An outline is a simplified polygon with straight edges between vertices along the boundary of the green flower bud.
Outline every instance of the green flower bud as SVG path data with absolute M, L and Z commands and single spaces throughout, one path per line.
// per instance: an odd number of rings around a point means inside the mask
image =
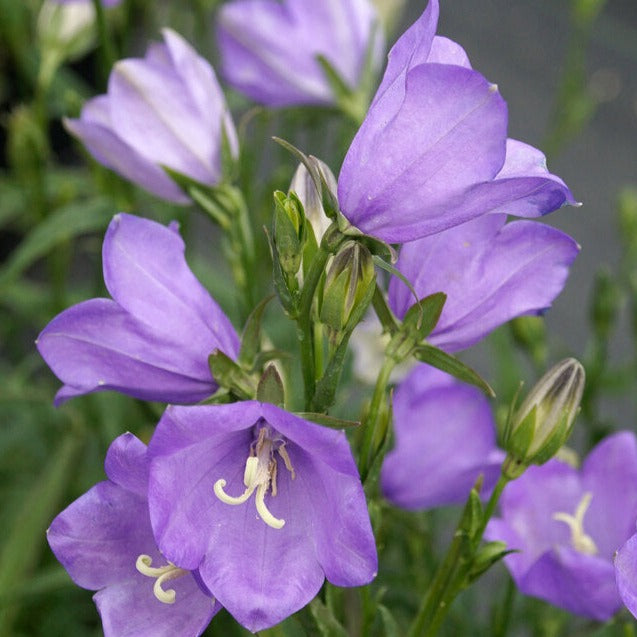
M 294 275 L 299 271 L 301 264 L 305 233 L 305 218 L 303 206 L 294 192 L 287 196 L 282 191 L 276 191 L 274 195 L 275 208 L 274 213 L 274 243 L 282 271 L 288 275 Z
M 570 434 L 575 417 L 578 411 L 584 387 L 585 377 L 584 367 L 575 359 L 568 358 L 555 365 L 539 380 L 507 424 L 504 436 L 504 446 L 508 454 L 509 465 L 515 464 L 519 467 L 525 467 L 531 464 L 543 464 L 556 454 Z
M 332 260 L 327 273 L 322 298 L 320 313 L 320 320 L 334 330 L 340 332 L 347 326 L 352 316 L 353 310 L 357 308 L 357 314 L 362 313 L 361 303 L 366 305 L 370 302 L 375 282 L 375 273 L 371 253 L 363 244 L 353 241 L 347 241 Z

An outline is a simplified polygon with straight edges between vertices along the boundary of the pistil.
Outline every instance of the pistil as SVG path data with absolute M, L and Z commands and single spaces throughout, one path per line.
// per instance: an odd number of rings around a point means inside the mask
M 592 498 L 592 492 L 585 492 L 576 508 L 574 515 L 563 512 L 558 512 L 553 514 L 553 519 L 564 523 L 569 527 L 571 534 L 571 543 L 575 549 L 581 553 L 588 555 L 594 555 L 598 553 L 597 547 L 594 541 L 589 535 L 585 533 L 583 525 L 584 517 L 590 505 Z

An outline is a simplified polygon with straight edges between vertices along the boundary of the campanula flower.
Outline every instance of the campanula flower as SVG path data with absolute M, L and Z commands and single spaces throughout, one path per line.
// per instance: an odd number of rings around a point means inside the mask
M 48 324 L 36 341 L 39 352 L 64 385 L 56 397 L 56 403 L 87 392 L 113 390 L 146 400 L 180 403 L 196 403 L 217 390 L 208 365 L 208 356 L 217 348 L 234 359 L 239 352 L 238 338 L 229 320 L 192 273 L 184 259 L 184 244 L 174 223 L 167 227 L 152 221 L 122 213 L 115 216 L 106 233 L 102 253 L 105 284 L 113 299 L 96 298 L 83 302 L 64 311 Z
M 302 104 L 330 105 L 337 102 L 330 83 L 317 57 L 324 56 L 346 85 L 354 91 L 358 87 L 370 50 L 373 60 L 379 61 L 383 48 L 381 33 L 373 5 L 367 0 L 323 0 L 319 2 L 304 0 L 238 0 L 223 5 L 218 15 L 218 40 L 222 61 L 222 72 L 226 80 L 235 88 L 255 101 L 271 107 L 281 107 Z
M 152 523 L 161 553 L 170 561 L 187 569 L 197 569 L 205 587 L 244 626 L 254 632 L 272 626 L 307 604 L 319 590 L 325 578 L 337 586 L 357 586 L 369 583 L 376 574 L 378 559 L 361 483 L 344 432 L 318 426 L 271 404 L 247 401 L 224 405 L 181 407 L 168 406 L 149 445 L 150 460 L 149 505 Z
M 211 187 L 222 179 L 222 148 L 224 134 L 233 153 L 237 153 L 236 133 L 222 92 L 211 67 L 181 36 L 169 29 L 163 29 L 164 42 L 152 44 L 143 59 L 134 58 L 118 61 L 109 78 L 107 94 L 93 98 L 86 103 L 79 119 L 65 119 L 65 127 L 81 140 L 96 160 L 159 197 L 178 203 L 187 203 L 189 199 L 163 170 L 162 165 Z
M 614 560 L 616 581 L 620 596 L 624 604 L 633 615 L 637 618 L 637 534 L 633 534 L 617 552 Z
M 498 326 L 518 316 L 540 313 L 548 308 L 563 288 L 571 266 L 580 248 L 568 235 L 552 227 L 532 221 L 522 220 L 506 223 L 506 215 L 487 215 L 437 234 L 403 245 L 396 266 L 412 284 L 419 299 L 441 290 L 448 296 L 438 323 L 428 339 L 431 343 L 448 351 L 458 351 L 473 345 Z M 413 294 L 397 277 L 393 277 L 389 286 L 389 305 L 401 319 L 414 301 Z
M 393 401 L 393 418 L 396 446 L 385 457 L 381 474 L 382 491 L 389 501 L 398 506 L 409 509 L 424 509 L 464 502 L 479 475 L 484 476 L 483 488 L 486 492 L 493 487 L 498 478 L 504 453 L 496 447 L 495 423 L 488 400 L 478 389 L 458 381 L 449 375 L 426 365 L 417 365 L 397 387 Z
M 84 588 L 97 591 L 93 598 L 101 615 L 105 637 L 167 637 L 200 635 L 221 606 L 197 583 L 197 575 L 169 563 L 158 551 L 151 528 L 147 503 L 148 467 L 145 445 L 131 434 L 123 434 L 111 444 L 106 458 L 105 467 L 108 480 L 99 483 L 70 505 L 54 519 L 47 533 L 47 539 L 53 551 L 75 583 Z
M 488 213 L 503 213 L 525 217 L 541 216 L 575 200 L 563 181 L 548 172 L 544 156 L 537 149 L 507 137 L 507 107 L 496 86 L 472 69 L 465 51 L 455 42 L 435 35 L 439 11 L 438 0 L 431 0 L 421 18 L 404 33 L 389 53 L 386 71 L 367 115 L 345 157 L 338 180 L 338 197 L 341 210 L 350 222 L 364 232 L 389 242 L 405 242 L 436 233 Z
M 508 549 L 516 551 L 503 559 L 517 585 L 522 592 L 545 600 L 572 613 L 602 621 L 609 619 L 621 606 L 621 598 L 615 581 L 614 554 L 634 532 L 637 512 L 637 442 L 632 432 L 620 432 L 606 438 L 593 449 L 579 470 L 557 459 L 553 459 L 541 466 L 532 466 L 519 478 L 507 485 L 500 501 L 501 517 L 490 520 L 485 535 L 489 540 L 505 541 Z

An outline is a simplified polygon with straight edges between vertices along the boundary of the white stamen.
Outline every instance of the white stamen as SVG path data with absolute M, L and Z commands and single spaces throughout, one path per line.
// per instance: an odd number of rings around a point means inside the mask
M 583 524 L 584 517 L 590 505 L 592 498 L 592 492 L 585 492 L 576 508 L 574 515 L 563 512 L 558 512 L 552 515 L 553 519 L 564 523 L 569 527 L 571 534 L 571 542 L 574 548 L 581 553 L 588 555 L 594 555 L 598 553 L 597 547 L 593 539 L 584 531 Z
M 164 583 L 180 577 L 188 573 L 189 571 L 175 566 L 169 562 L 167 565 L 160 567 L 152 567 L 152 558 L 147 555 L 143 554 L 138 556 L 136 563 L 136 569 L 142 574 L 149 577 L 156 578 L 153 588 L 154 596 L 161 602 L 167 604 L 173 604 L 176 599 L 176 593 L 174 589 L 163 590 L 162 586 Z

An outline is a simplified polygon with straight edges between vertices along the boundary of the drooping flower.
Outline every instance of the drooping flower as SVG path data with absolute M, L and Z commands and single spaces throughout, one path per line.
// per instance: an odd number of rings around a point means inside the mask
M 147 502 L 148 468 L 145 445 L 131 434 L 124 434 L 116 439 L 109 449 L 105 464 L 108 480 L 97 484 L 58 515 L 47 532 L 47 539 L 53 551 L 76 584 L 84 588 L 97 591 L 93 598 L 101 615 L 105 637 L 167 637 L 200 635 L 221 606 L 198 584 L 197 574 L 178 568 L 165 560 L 158 550 L 151 528 Z
M 580 249 L 577 243 L 567 235 L 556 229 L 540 223 L 523 220 L 506 223 L 506 215 L 487 215 L 437 234 L 403 245 L 396 266 L 412 284 L 419 299 L 440 290 L 448 295 L 438 324 L 428 339 L 431 343 L 448 351 L 457 351 L 473 345 L 498 326 L 518 316 L 540 313 L 548 308 L 563 288 L 571 265 Z M 389 305 L 401 319 L 414 301 L 413 294 L 401 280 L 393 276 L 389 286 Z
M 216 348 L 233 358 L 238 354 L 238 338 L 229 320 L 192 273 L 184 259 L 184 244 L 174 223 L 167 227 L 152 221 L 122 213 L 115 216 L 106 233 L 102 253 L 105 284 L 113 299 L 96 298 L 83 302 L 64 311 L 48 324 L 36 341 L 39 352 L 64 385 L 56 396 L 56 404 L 72 397 L 94 391 L 115 390 L 140 399 L 179 403 L 196 403 L 218 389 L 208 367 L 208 357 Z
M 504 541 L 509 549 L 517 551 L 505 557 L 504 561 L 517 585 L 523 593 L 543 599 L 570 612 L 602 621 L 609 619 L 622 605 L 615 579 L 613 555 L 634 532 L 637 515 L 637 472 L 637 442 L 632 432 L 620 432 L 606 438 L 591 452 L 579 470 L 555 458 L 543 465 L 531 467 L 519 478 L 505 488 L 500 502 L 502 518 L 491 520 L 484 535 L 489 539 Z
M 467 55 L 457 43 L 435 35 L 439 11 L 438 0 L 431 0 L 421 18 L 405 32 L 390 51 L 385 75 L 364 121 L 346 155 L 338 180 L 338 197 L 342 213 L 360 230 L 390 242 L 405 242 L 436 233 L 488 213 L 503 213 L 526 217 L 543 215 L 575 200 L 562 180 L 548 172 L 544 156 L 535 148 L 507 138 L 507 107 L 496 87 L 471 68 Z
M 227 81 L 235 88 L 257 102 L 273 107 L 307 104 L 329 105 L 336 102 L 329 80 L 316 57 L 323 56 L 353 91 L 358 87 L 370 49 L 374 60 L 379 61 L 382 53 L 382 39 L 374 8 L 367 0 L 323 0 L 317 3 L 304 0 L 238 0 L 223 5 L 218 15 L 218 39 L 222 60 L 222 72 Z
M 384 461 L 381 474 L 382 491 L 389 501 L 398 506 L 409 509 L 424 509 L 464 502 L 479 475 L 484 476 L 483 492 L 490 490 L 497 480 L 504 455 L 495 444 L 495 424 L 488 400 L 477 388 L 461 383 L 445 373 L 424 365 L 418 365 L 396 389 L 393 402 L 393 422 L 396 443 L 394 449 L 388 453 Z
M 163 170 L 162 165 L 209 186 L 217 184 L 221 178 L 221 163 L 223 136 L 227 137 L 232 153 L 237 153 L 236 133 L 222 92 L 211 67 L 181 36 L 169 29 L 163 29 L 164 42 L 152 44 L 143 59 L 125 59 L 116 64 L 109 78 L 107 94 L 93 98 L 85 104 L 79 119 L 65 119 L 65 127 L 81 140 L 96 160 L 159 197 L 178 203 L 187 203 L 189 199 Z
M 376 575 L 377 561 L 375 545 L 361 483 L 344 433 L 315 425 L 271 404 L 249 401 L 225 405 L 182 407 L 168 407 L 149 445 L 150 468 L 149 505 L 153 527 L 162 555 L 185 568 L 197 569 L 206 588 L 247 629 L 257 631 L 276 624 L 308 603 L 317 593 L 325 578 L 337 586 L 356 586 L 369 583 Z

